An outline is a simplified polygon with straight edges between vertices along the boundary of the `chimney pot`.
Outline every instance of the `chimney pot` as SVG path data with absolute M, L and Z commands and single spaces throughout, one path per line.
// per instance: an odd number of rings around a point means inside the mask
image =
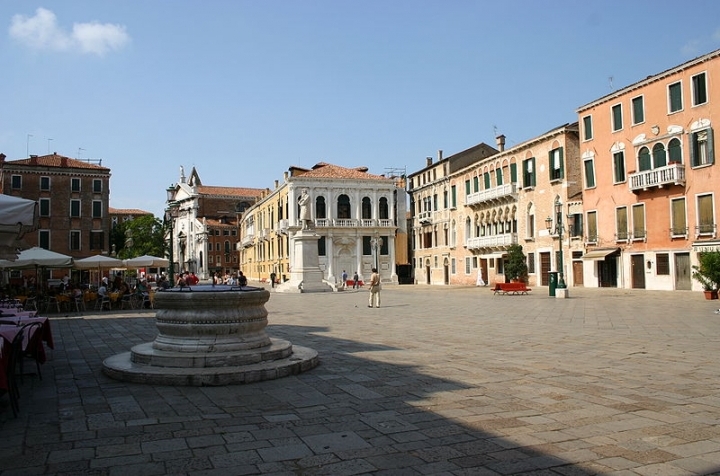
M 497 136 L 496 139 L 497 147 L 500 152 L 504 151 L 505 147 L 505 136 L 501 134 L 502 135 Z
M 427 167 L 431 166 L 433 162 L 433 158 L 431 157 L 426 157 L 426 165 Z
M 442 161 L 443 159 L 443 150 L 439 149 L 441 150 L 438 150 L 438 161 Z

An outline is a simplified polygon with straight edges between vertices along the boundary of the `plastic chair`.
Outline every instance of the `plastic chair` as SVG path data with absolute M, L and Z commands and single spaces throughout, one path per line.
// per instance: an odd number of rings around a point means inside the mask
M 73 302 L 75 306 L 76 310 L 77 313 L 80 314 L 84 311 L 86 311 L 86 306 L 83 294 L 78 296 L 74 296 L 73 298 Z
M 96 298 L 95 310 L 106 310 L 104 309 L 110 310 L 111 308 L 111 302 L 108 296 L 106 295 L 104 296 L 98 295 L 97 300 Z
M 135 299 L 132 293 L 126 293 L 121 297 L 120 302 L 120 309 L 135 309 Z

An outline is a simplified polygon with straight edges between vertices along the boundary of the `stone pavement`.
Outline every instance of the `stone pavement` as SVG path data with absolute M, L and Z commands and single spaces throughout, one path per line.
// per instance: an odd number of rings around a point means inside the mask
M 319 351 L 321 365 L 307 373 L 278 380 L 228 387 L 165 387 L 114 382 L 101 373 L 102 359 L 156 337 L 152 311 L 92 314 L 51 317 L 55 348 L 43 369 L 43 380 L 28 376 L 21 387 L 20 416 L 13 418 L 4 396 L 0 400 L 0 474 L 217 475 L 273 474 L 278 475 L 467 475 L 524 474 L 683 475 L 720 473 L 720 315 L 714 314 L 720 303 L 704 300 L 700 292 L 668 292 L 607 289 L 571 289 L 571 299 L 552 299 L 542 287 L 528 296 L 493 296 L 489 289 L 461 287 L 384 286 L 381 309 L 368 309 L 366 291 L 310 294 L 271 294 L 268 333 Z

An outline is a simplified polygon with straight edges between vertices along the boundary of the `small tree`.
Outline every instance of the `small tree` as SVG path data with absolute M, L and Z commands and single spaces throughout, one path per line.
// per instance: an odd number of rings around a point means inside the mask
M 710 252 L 703 252 L 698 254 L 699 265 L 692 266 L 693 270 L 692 277 L 702 284 L 704 290 L 709 291 L 717 290 L 720 285 L 720 251 L 712 251 Z
M 506 277 L 511 280 L 515 280 L 526 281 L 528 271 L 526 257 L 522 249 L 522 245 L 514 244 L 507 248 L 507 257 L 504 268 Z

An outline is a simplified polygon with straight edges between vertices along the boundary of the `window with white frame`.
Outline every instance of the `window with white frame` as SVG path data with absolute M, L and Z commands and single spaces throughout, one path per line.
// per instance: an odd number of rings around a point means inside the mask
M 70 217 L 77 218 L 81 217 L 81 201 L 77 199 L 71 199 L 70 202 Z
M 45 249 L 49 250 L 50 248 L 50 230 L 39 230 L 38 233 L 38 241 L 39 247 Z
M 693 167 L 708 165 L 714 163 L 713 130 L 710 128 L 700 130 L 690 133 L 690 144 L 691 162 Z
M 533 203 L 530 203 L 527 208 L 526 227 L 526 233 L 527 231 L 526 238 L 529 239 L 533 239 L 535 236 L 535 208 Z
M 613 176 L 615 184 L 622 183 L 626 181 L 625 163 L 625 158 L 624 151 L 620 150 L 613 153 Z
M 39 216 L 45 217 L 49 217 L 50 215 L 50 199 L 48 198 L 43 198 L 39 199 Z
M 683 237 L 687 236 L 687 230 L 686 201 L 685 197 L 681 197 L 677 198 L 671 199 L 671 237 Z
M 71 178 L 71 192 L 80 192 L 81 190 L 81 182 L 80 178 Z
M 81 231 L 75 230 L 71 230 L 69 236 L 69 249 L 72 251 L 81 251 Z
M 523 161 L 523 187 L 525 188 L 534 187 L 536 184 L 535 161 L 534 157 L 527 159 Z
M 638 170 L 642 172 L 643 171 L 648 171 L 652 169 L 652 159 L 650 153 L 649 147 L 644 146 L 639 149 L 638 154 Z
M 595 178 L 594 159 L 594 155 L 590 154 L 583 157 L 583 162 L 585 185 L 586 188 L 594 188 L 596 185 Z
M 632 99 L 632 115 L 633 125 L 637 125 L 642 123 L 645 121 L 644 114 L 644 96 L 639 96 Z
M 616 241 L 626 241 L 628 238 L 628 220 L 627 209 L 625 206 L 616 208 Z
M 669 163 L 676 163 L 680 164 L 683 162 L 682 155 L 682 148 L 680 140 L 676 138 L 674 138 L 669 141 L 668 146 L 668 155 Z
M 707 92 L 706 73 L 701 73 L 692 77 L 691 81 L 692 91 L 693 106 L 697 106 L 706 103 L 708 99 Z
M 551 181 L 556 180 L 561 180 L 564 176 L 563 149 L 561 146 L 557 148 L 553 149 L 549 152 L 549 178 Z
M 714 235 L 716 228 L 714 218 L 714 208 L 713 195 L 711 194 L 697 195 L 697 235 Z
M 667 159 L 665 147 L 663 143 L 659 142 L 653 145 L 652 153 L 653 159 L 653 168 L 658 168 L 663 167 L 667 165 Z
M 588 115 L 583 117 L 582 121 L 583 125 L 583 140 L 585 141 L 592 140 L 593 136 L 592 120 L 592 116 Z
M 535 253 L 530 251 L 527 255 L 527 262 L 528 274 L 534 274 L 535 272 Z
M 49 191 L 50 189 L 50 177 L 44 176 L 45 177 L 40 177 L 40 190 L 43 191 Z
M 668 85 L 668 109 L 669 113 L 672 113 L 680 111 L 683 109 L 683 102 L 681 82 L 676 82 Z
M 597 243 L 598 239 L 597 229 L 597 211 L 588 211 L 586 215 L 587 219 L 587 243 Z
M 451 258 L 451 274 L 456 274 L 456 260 L 455 258 Z
M 611 107 L 611 111 L 612 127 L 612 131 L 615 132 L 621 130 L 623 127 L 623 121 L 622 108 L 621 104 L 617 104 Z
M 96 193 L 101 193 L 102 191 L 102 180 L 100 179 L 93 179 L 93 192 Z
M 642 203 L 632 205 L 633 234 L 632 236 L 633 240 L 643 240 L 646 238 L 645 215 L 645 208 L 643 203 Z
M 467 257 L 465 257 L 465 274 L 467 275 L 471 274 L 471 260 L 469 256 Z

